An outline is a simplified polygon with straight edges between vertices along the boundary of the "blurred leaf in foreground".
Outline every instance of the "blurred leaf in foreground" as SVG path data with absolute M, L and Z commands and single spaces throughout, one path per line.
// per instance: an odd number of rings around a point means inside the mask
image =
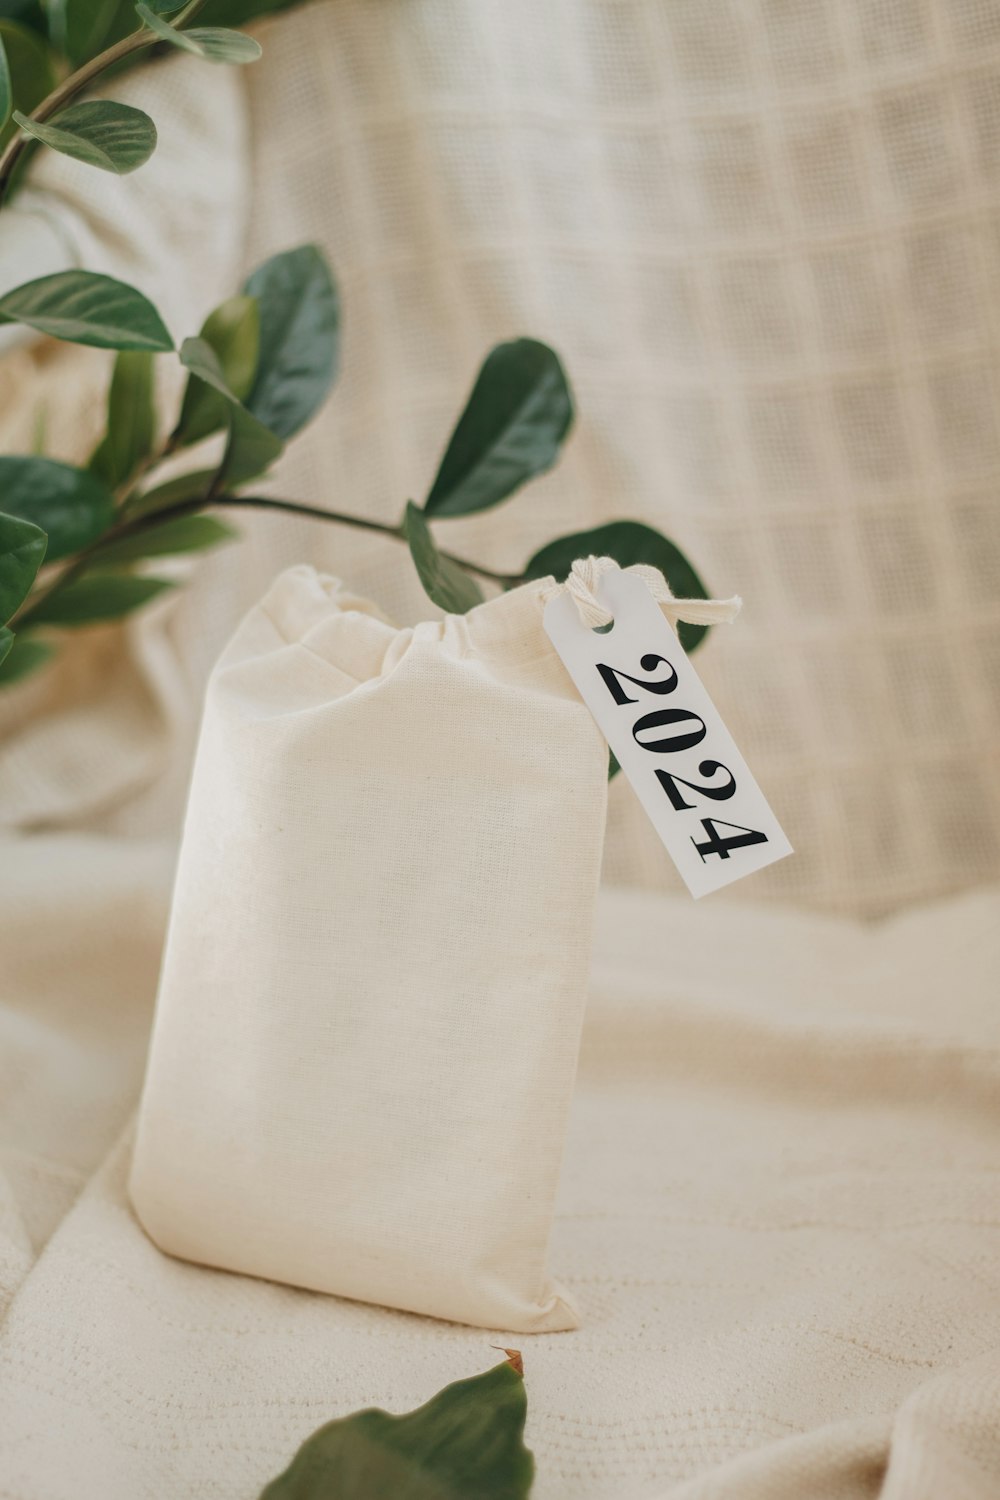
M 399 1417 L 373 1408 L 325 1425 L 302 1445 L 288 1469 L 265 1488 L 259 1500 L 402 1500 L 525 1500 L 531 1489 L 535 1462 L 523 1442 L 526 1398 L 519 1354 L 507 1350 L 509 1360 L 476 1377 L 449 1385 L 418 1410 Z

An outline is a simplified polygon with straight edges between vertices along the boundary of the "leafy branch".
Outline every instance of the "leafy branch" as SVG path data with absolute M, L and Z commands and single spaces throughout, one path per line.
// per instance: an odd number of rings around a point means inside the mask
M 21 133 L 13 135 L 0 159 L 0 205 L 8 192 L 19 160 L 33 138 L 46 141 L 46 136 L 32 128 L 52 118 L 102 75 L 132 55 L 165 40 L 161 30 L 145 26 L 109 47 L 74 71 L 55 88 L 27 115 L 15 109 L 12 116 L 21 127 Z M 169 28 L 178 32 L 204 8 L 207 0 L 189 0 Z M 8 97 L 2 110 L 1 124 L 12 111 L 10 87 L 8 83 Z M 118 106 L 118 110 L 149 120 L 142 113 L 127 106 Z M 153 149 L 151 144 L 149 150 L 127 170 L 132 170 L 146 160 Z M 9 78 L 9 71 L 5 63 L 3 71 Z M 54 139 L 47 142 L 60 149 Z M 107 169 L 121 170 L 113 164 Z M 0 36 L 0 50 L 4 44 Z
M 238 294 L 224 301 L 177 350 L 158 310 L 141 291 L 113 278 L 77 269 L 42 277 L 0 295 L 0 322 L 20 322 L 48 336 L 116 351 L 104 435 L 84 466 L 61 463 L 41 455 L 0 457 L 0 684 L 21 678 L 48 660 L 65 630 L 123 617 L 173 586 L 175 580 L 146 572 L 147 560 L 214 547 L 236 535 L 220 516 L 240 508 L 279 511 L 378 533 L 408 547 L 425 593 L 442 609 L 462 613 L 484 599 L 480 581 L 505 589 L 549 573 L 565 576 L 576 557 L 596 552 L 660 567 L 676 594 L 705 598 L 705 588 L 687 559 L 666 537 L 637 521 L 620 521 L 551 541 L 513 574 L 441 548 L 435 528 L 452 518 L 477 514 L 507 500 L 557 461 L 575 416 L 570 386 L 556 352 L 536 339 L 520 338 L 497 345 L 485 358 L 422 505 L 409 500 L 395 523 L 246 490 L 268 476 L 287 444 L 318 411 L 335 381 L 339 361 L 340 303 L 333 276 L 319 248 L 306 245 L 274 256 L 251 274 Z M 0 199 L 28 143 L 38 142 L 96 168 L 122 174 L 137 169 L 156 147 L 156 127 L 143 111 L 112 101 L 78 98 L 90 83 L 137 51 L 163 42 L 209 61 L 252 62 L 261 49 L 240 31 L 189 24 L 211 0 L 140 0 L 134 11 L 140 25 L 80 64 L 27 110 L 13 107 L 26 94 L 4 58 L 5 22 L 0 24 L 0 123 L 10 111 L 18 129 L 0 159 Z M 177 355 L 188 374 L 177 418 L 165 436 L 158 431 L 154 362 L 160 356 Z M 213 453 L 209 464 L 164 477 L 160 470 L 189 450 Z M 689 651 L 704 637 L 705 627 L 680 627 Z M 224 0 L 229 5 L 267 7 L 266 0 Z

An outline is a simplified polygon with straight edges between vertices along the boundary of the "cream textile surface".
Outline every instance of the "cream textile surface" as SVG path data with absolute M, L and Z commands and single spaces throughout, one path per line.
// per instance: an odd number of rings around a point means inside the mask
M 601 895 L 584 1055 L 550 1259 L 583 1314 L 579 1332 L 510 1338 L 187 1265 L 160 1254 L 140 1230 L 125 1199 L 128 1139 L 111 1154 L 29 1272 L 16 1214 L 0 1213 L 7 1314 L 0 1328 L 0 1495 L 8 1500 L 251 1500 L 307 1434 L 329 1418 L 374 1402 L 402 1411 L 499 1358 L 489 1344 L 514 1342 L 525 1354 L 538 1500 L 992 1500 L 1000 1487 L 1000 1311 L 997 1240 L 1000 891 L 986 891 L 873 928 L 748 905 L 624 891 Z M 171 860 L 148 846 L 66 836 L 29 839 L 0 862 L 0 892 L 9 931 L 23 956 L 0 1021 L 7 1082 L 0 1095 L 3 1135 L 64 1160 L 68 1176 L 123 1125 L 142 1070 L 138 1033 L 148 1014 Z M 94 937 L 95 910 L 114 913 L 115 960 Z M 65 925 L 61 954 L 38 937 L 46 908 Z
M 869 916 L 1000 876 L 1000 519 L 995 494 L 1000 465 L 1000 8 L 976 0 L 480 0 L 337 0 L 283 16 L 262 30 L 266 59 L 238 76 L 249 104 L 254 192 L 248 228 L 240 219 L 239 123 L 225 102 L 219 116 L 236 143 L 203 128 L 199 182 L 221 195 L 204 225 L 228 224 L 248 267 L 276 249 L 314 238 L 328 251 L 344 291 L 344 363 L 334 401 L 290 452 L 277 490 L 396 522 L 408 495 L 425 493 L 446 435 L 487 347 L 516 333 L 545 337 L 561 351 L 579 397 L 580 421 L 560 467 L 504 508 L 440 527 L 457 550 L 506 569 L 555 535 L 613 517 L 640 516 L 678 538 L 717 595 L 744 595 L 741 625 L 698 657 L 707 683 L 799 854 L 755 878 L 754 895 Z M 245 520 L 246 542 L 199 564 L 195 588 L 136 627 L 139 666 L 101 672 L 68 720 L 24 725 L 45 685 L 0 708 L 23 732 L 0 768 L 0 810 L 22 826 L 109 826 L 144 833 L 176 828 L 195 730 L 198 693 L 223 642 L 278 569 L 304 560 L 344 578 L 402 624 L 428 614 L 405 550 L 374 536 L 259 516 Z M 678 886 L 671 867 L 627 787 L 613 787 L 606 871 L 617 882 Z M 183 288 L 180 267 L 203 268 L 202 239 L 168 196 L 128 223 L 128 241 L 143 268 L 168 244 L 175 306 Z M 138 186 L 157 160 L 122 185 L 49 153 L 40 170 L 59 194 L 72 177 L 100 229 L 107 195 Z M 94 751 L 68 799 L 64 744 L 79 731 Z M 213 273 L 210 256 L 181 331 L 196 329 Z M 170 135 L 165 82 L 152 107 Z M 126 696 L 122 676 L 148 673 Z M 72 447 L 69 410 L 57 438 Z
M 534 1332 L 575 1327 L 575 1310 L 547 1275 L 545 1260 L 579 1045 L 605 822 L 608 748 L 542 629 L 544 578 L 446 620 L 398 630 L 334 579 L 302 566 L 285 570 L 241 623 L 210 677 L 188 804 L 131 1179 L 132 1202 L 157 1245 L 193 1261 L 474 1325 Z

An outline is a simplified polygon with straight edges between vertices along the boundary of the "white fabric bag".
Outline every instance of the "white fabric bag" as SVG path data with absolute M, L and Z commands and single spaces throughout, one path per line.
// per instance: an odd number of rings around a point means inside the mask
M 575 1314 L 546 1272 L 546 1250 L 584 1006 L 606 803 L 607 748 L 542 630 L 544 579 L 445 620 L 396 630 L 370 605 L 306 566 L 284 572 L 240 626 L 211 676 L 194 770 L 131 1178 L 132 1201 L 149 1235 L 165 1251 L 197 1262 L 471 1324 L 523 1332 L 572 1328 Z

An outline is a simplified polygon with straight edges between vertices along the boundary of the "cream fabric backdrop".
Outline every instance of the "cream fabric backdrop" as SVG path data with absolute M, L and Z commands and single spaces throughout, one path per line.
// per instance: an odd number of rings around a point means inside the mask
M 47 155 L 38 182 L 76 253 L 141 281 L 184 334 L 270 250 L 317 237 L 336 263 L 346 304 L 345 365 L 335 402 L 288 459 L 281 490 L 390 517 L 429 481 L 440 445 L 488 343 L 520 331 L 548 338 L 565 354 L 583 416 L 561 468 L 500 512 L 448 526 L 456 545 L 511 566 L 559 529 L 635 514 L 676 534 L 718 593 L 743 592 L 745 616 L 698 657 L 707 680 L 800 853 L 746 887 L 693 908 L 685 896 L 606 892 L 552 1267 L 582 1304 L 581 1333 L 535 1340 L 526 1349 L 541 1500 L 993 1500 L 1000 1486 L 996 1240 L 997 890 L 929 907 L 908 904 L 997 876 L 997 382 L 1000 377 L 1000 11 L 984 0 L 549 0 L 336 0 L 266 28 L 267 61 L 244 75 L 215 71 L 209 112 L 196 62 L 170 62 L 127 84 L 161 123 L 163 147 L 124 185 Z M 283 564 L 308 560 L 342 575 L 404 623 L 428 613 L 402 548 L 302 523 L 251 520 L 243 543 L 197 565 L 191 587 L 128 625 L 82 636 L 51 674 L 1 698 L 0 1015 L 0 1494 L 7 1500 L 248 1500 L 314 1425 L 371 1400 L 402 1409 L 495 1358 L 484 1335 L 170 1262 L 140 1233 L 124 1198 L 128 1118 L 136 1098 L 201 683 L 234 621 Z M 78 456 L 99 427 L 103 357 L 45 346 L 0 364 L 0 439 L 23 447 L 43 392 L 56 448 Z M 622 785 L 614 787 L 606 872 L 615 880 L 670 883 L 669 867 Z M 897 919 L 871 929 L 849 919 L 899 906 Z M 782 895 L 826 914 L 753 904 Z
M 278 248 L 314 238 L 330 253 L 345 295 L 344 367 L 334 400 L 285 463 L 278 491 L 395 520 L 407 495 L 421 494 L 480 359 L 494 340 L 527 331 L 561 350 L 579 396 L 580 424 L 561 467 L 501 510 L 446 526 L 456 546 L 502 567 L 516 566 L 545 538 L 612 517 L 640 516 L 677 536 L 717 594 L 743 593 L 743 619 L 698 658 L 710 686 L 799 852 L 754 880 L 752 894 L 870 915 L 1000 874 L 1000 736 L 997 476 L 1000 472 L 1000 10 L 979 0 L 713 0 L 509 0 L 339 1 L 290 14 L 263 29 L 267 60 L 224 85 L 217 147 L 200 142 L 201 188 L 222 194 L 234 249 L 247 267 Z M 199 565 L 195 587 L 131 633 L 154 658 L 144 720 L 135 695 L 116 709 L 123 722 L 67 798 L 59 729 L 25 735 L 0 773 L 4 813 L 37 825 L 53 806 L 89 824 L 114 804 L 115 825 L 137 831 L 176 827 L 200 686 L 227 633 L 281 564 L 307 560 L 346 578 L 404 624 L 430 612 L 403 550 L 379 539 L 292 521 L 247 519 L 245 544 Z M 168 193 L 126 223 L 141 279 L 159 294 L 165 243 L 178 330 L 189 332 L 225 277 L 203 260 L 203 229 L 219 233 L 220 213 L 182 212 Z M 673 871 L 624 784 L 614 786 L 606 872 L 612 880 L 677 887 Z M 107 234 L 107 209 L 140 188 L 144 174 L 112 186 L 49 154 L 39 176 Z M 238 201 L 246 166 L 234 147 L 231 91 L 241 86 L 250 107 L 253 191 L 248 228 Z M 163 765 L 163 714 L 171 717 L 173 775 L 145 800 L 134 794 Z M 44 689 L 37 683 L 0 710 L 21 722 Z

